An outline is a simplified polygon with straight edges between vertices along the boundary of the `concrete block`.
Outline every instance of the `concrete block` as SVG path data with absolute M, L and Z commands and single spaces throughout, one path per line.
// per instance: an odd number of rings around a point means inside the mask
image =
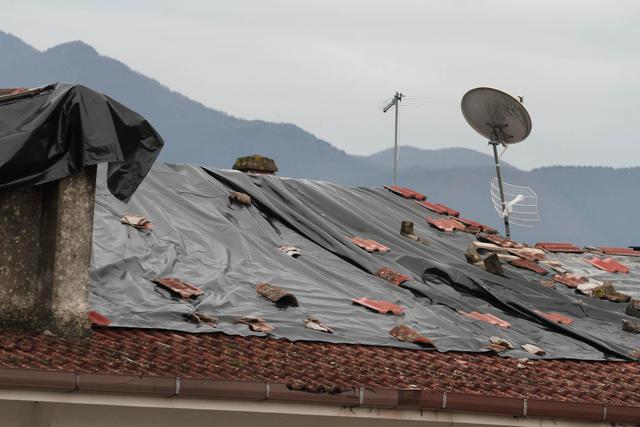
M 0 191 L 0 328 L 21 328 L 35 331 L 46 329 L 65 336 L 83 336 L 90 330 L 87 314 L 95 187 L 96 166 L 85 168 L 81 173 L 61 180 L 25 189 Z

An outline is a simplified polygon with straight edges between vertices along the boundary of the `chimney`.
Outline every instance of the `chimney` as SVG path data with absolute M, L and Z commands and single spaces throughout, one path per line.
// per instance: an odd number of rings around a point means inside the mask
M 52 182 L 24 189 L 0 191 L 0 328 L 18 328 L 36 331 L 48 330 L 62 336 L 85 336 L 91 331 L 88 316 L 88 299 L 96 171 L 96 166 L 85 167 L 81 173 Z
M 273 175 L 278 169 L 274 160 L 269 158 L 258 155 L 250 155 L 252 156 L 241 157 L 236 160 L 232 169 L 241 171 L 245 173 L 258 174 L 269 174 Z

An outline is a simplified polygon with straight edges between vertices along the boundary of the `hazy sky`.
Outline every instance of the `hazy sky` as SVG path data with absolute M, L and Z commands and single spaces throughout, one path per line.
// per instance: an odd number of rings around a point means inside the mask
M 80 39 L 95 47 L 100 53 L 121 60 L 134 69 L 209 106 L 239 117 L 294 123 L 352 154 L 368 154 L 393 145 L 393 116 L 381 112 L 382 103 L 397 89 L 408 96 L 400 115 L 400 143 L 425 148 L 459 146 L 489 151 L 484 140 L 467 126 L 460 113 L 459 100 L 467 90 L 477 86 L 493 86 L 524 97 L 533 121 L 533 132 L 525 143 L 510 148 L 503 159 L 524 168 L 553 164 L 589 164 L 640 167 L 640 1 L 371 1 L 327 0 L 257 1 L 30 1 L 0 0 L 0 30 L 9 31 L 42 50 L 63 42 Z

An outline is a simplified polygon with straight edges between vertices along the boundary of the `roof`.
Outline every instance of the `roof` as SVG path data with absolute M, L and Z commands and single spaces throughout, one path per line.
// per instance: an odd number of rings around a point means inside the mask
M 88 340 L 65 339 L 49 335 L 20 332 L 4 332 L 0 338 L 0 387 L 12 386 L 79 390 L 124 392 L 154 394 L 150 384 L 164 384 L 156 393 L 174 394 L 175 377 L 179 376 L 183 394 L 203 394 L 233 390 L 248 399 L 265 398 L 264 383 L 271 383 L 272 399 L 315 401 L 319 403 L 344 402 L 347 396 L 358 395 L 362 386 L 368 400 L 351 399 L 353 404 L 394 407 L 399 405 L 398 390 L 407 393 L 419 391 L 424 400 L 414 405 L 442 408 L 445 392 L 451 409 L 506 413 L 522 410 L 522 400 L 527 399 L 530 415 L 534 415 L 537 401 L 582 404 L 581 410 L 588 419 L 602 419 L 604 404 L 612 421 L 617 411 L 640 418 L 640 364 L 633 362 L 602 362 L 542 360 L 528 361 L 483 354 L 429 352 L 387 347 L 276 340 L 271 338 L 230 336 L 223 334 L 193 334 L 181 332 L 132 329 L 96 328 Z M 6 368 L 44 371 L 23 379 L 8 373 Z M 554 410 L 575 411 L 576 407 L 546 405 L 547 416 L 554 416 Z M 66 382 L 59 376 L 47 378 L 46 372 L 73 373 Z M 106 381 L 104 375 L 131 376 L 119 381 Z M 237 381 L 251 382 L 239 393 Z M 210 384 L 193 382 L 189 379 L 208 379 Z M 479 397 L 504 399 L 497 407 L 495 401 Z M 571 416 L 565 412 L 557 416 Z
M 621 360 L 633 357 L 640 344 L 638 336 L 622 329 L 621 320 L 637 322 L 617 292 L 590 296 L 576 293 L 575 286 L 613 279 L 615 290 L 638 296 L 640 258 L 624 249 L 575 247 L 546 241 L 537 248 L 502 239 L 486 226 L 462 217 L 454 208 L 422 200 L 423 195 L 406 189 L 353 189 L 330 184 L 211 170 L 185 165 L 156 165 L 128 206 L 116 201 L 100 182 L 97 190 L 91 295 L 93 333 L 87 339 L 66 339 L 48 335 L 4 330 L 0 338 L 0 387 L 106 392 L 312 402 L 371 407 L 420 408 L 627 422 L 640 420 L 640 363 Z M 503 275 L 491 274 L 480 260 L 488 253 L 498 253 Z M 311 316 L 332 329 L 332 334 L 304 327 Z M 541 347 L 547 354 L 534 356 L 520 347 L 527 342 Z M 411 219 L 414 228 L 400 235 L 400 222 Z M 399 325 L 413 329 L 390 335 Z M 594 258 L 611 258 L 615 261 L 591 262 Z M 514 348 L 502 347 L 507 340 Z
M 640 347 L 640 335 L 623 330 L 623 320 L 637 324 L 639 320 L 625 312 L 629 295 L 640 295 L 640 258 L 634 253 L 613 254 L 545 242 L 537 248 L 499 237 L 491 228 L 468 219 L 468 213 L 424 199 L 425 195 L 405 189 L 348 187 L 330 183 L 208 169 L 192 165 L 156 164 L 128 204 L 121 203 L 109 194 L 103 181 L 97 186 L 90 304 L 93 310 L 109 319 L 110 326 L 167 329 L 198 333 L 221 332 L 240 336 L 261 335 L 285 339 L 426 349 L 434 347 L 439 351 L 500 352 L 511 357 L 560 358 L 598 360 L 635 358 Z M 577 291 L 564 272 L 580 278 L 582 285 L 594 287 L 611 280 L 614 286 L 598 298 Z M 588 263 L 593 258 L 614 258 L 630 272 L 604 271 L 615 264 Z M 487 271 L 482 258 L 497 252 L 500 275 Z M 412 222 L 412 228 L 401 234 L 401 223 Z

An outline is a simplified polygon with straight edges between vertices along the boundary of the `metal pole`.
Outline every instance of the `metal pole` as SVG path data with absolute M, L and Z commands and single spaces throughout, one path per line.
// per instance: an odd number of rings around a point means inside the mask
M 509 238 L 511 237 L 510 232 L 510 226 L 507 212 L 506 211 L 506 204 L 504 192 L 500 166 L 498 154 L 497 145 L 500 143 L 496 141 L 492 141 L 488 142 L 493 146 L 494 159 L 495 161 L 497 177 L 499 185 L 500 197 L 501 197 L 502 209 L 505 227 L 506 237 Z
M 394 148 L 393 185 L 397 185 L 397 171 L 398 149 L 398 123 L 399 103 L 404 95 L 401 93 L 396 91 L 394 95 L 392 100 L 382 109 L 385 114 L 391 107 L 395 105 L 395 127 Z
M 394 150 L 394 165 L 393 186 L 397 185 L 397 172 L 398 150 L 398 120 L 399 100 L 400 100 L 398 91 L 395 95 L 395 127 Z

